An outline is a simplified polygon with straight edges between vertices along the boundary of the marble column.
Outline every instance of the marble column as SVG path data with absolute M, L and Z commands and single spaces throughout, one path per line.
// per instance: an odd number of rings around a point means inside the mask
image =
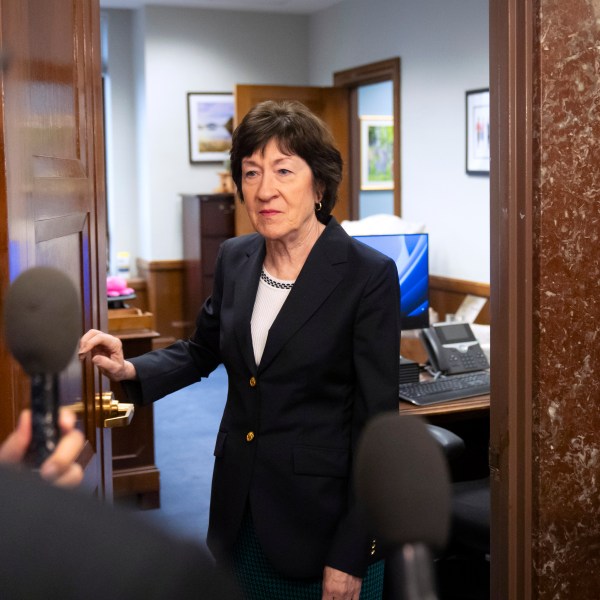
M 536 22 L 538 47 L 534 49 L 534 114 L 534 162 L 534 256 L 534 394 L 533 398 L 534 512 L 533 537 L 534 597 L 542 599 L 600 599 L 600 65 L 600 0 L 538 0 Z

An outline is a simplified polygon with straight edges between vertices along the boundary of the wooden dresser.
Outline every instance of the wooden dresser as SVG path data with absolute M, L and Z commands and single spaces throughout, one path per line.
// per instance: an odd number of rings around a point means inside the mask
M 153 405 L 136 407 L 133 419 L 129 425 L 122 429 L 112 429 L 113 487 L 115 502 L 135 506 L 142 509 L 160 508 L 160 473 L 155 463 Z M 154 323 L 153 314 L 134 308 L 108 310 L 109 322 L 109 333 L 116 336 L 122 341 L 125 358 L 132 358 L 152 350 L 152 341 L 160 335 L 153 329 Z M 111 390 L 117 400 L 124 401 L 126 397 L 119 382 L 111 382 Z
M 214 267 L 219 247 L 222 242 L 235 234 L 234 211 L 235 207 L 234 194 L 198 194 L 194 195 L 182 194 L 183 259 L 185 264 L 184 285 L 184 318 L 188 336 L 192 333 L 197 314 L 205 299 L 211 294 L 214 275 Z

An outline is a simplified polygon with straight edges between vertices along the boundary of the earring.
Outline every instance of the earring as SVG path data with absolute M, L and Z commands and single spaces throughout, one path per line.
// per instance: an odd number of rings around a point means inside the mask
M 315 211 L 317 212 L 321 211 L 322 207 L 322 202 L 320 201 L 316 203 L 315 204 Z

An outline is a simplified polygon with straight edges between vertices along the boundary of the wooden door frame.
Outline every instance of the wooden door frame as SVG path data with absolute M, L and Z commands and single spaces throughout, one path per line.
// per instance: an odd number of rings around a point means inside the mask
M 393 121 L 395 135 L 393 172 L 394 182 L 394 215 L 402 216 L 401 195 L 401 145 L 400 126 L 401 120 L 400 57 L 390 59 L 355 67 L 334 73 L 333 80 L 334 86 L 348 88 L 350 93 L 350 121 L 348 127 L 350 137 L 349 158 L 350 175 L 349 179 L 350 213 L 350 219 L 357 219 L 359 214 L 360 170 L 359 166 L 360 156 L 360 125 L 358 116 L 358 87 L 388 81 L 392 81 L 393 89 L 393 104 L 394 108 Z
M 534 475 L 533 450 L 533 336 L 535 283 L 533 266 L 534 248 L 534 176 L 535 162 L 533 137 L 538 126 L 539 110 L 534 105 L 533 93 L 536 53 L 535 5 L 533 0 L 489 0 L 490 33 L 490 107 L 491 141 L 490 197 L 491 281 L 491 346 L 502 351 L 491 352 L 491 422 L 490 445 L 491 489 L 491 599 L 532 599 L 533 587 L 532 553 L 534 505 L 532 486 Z

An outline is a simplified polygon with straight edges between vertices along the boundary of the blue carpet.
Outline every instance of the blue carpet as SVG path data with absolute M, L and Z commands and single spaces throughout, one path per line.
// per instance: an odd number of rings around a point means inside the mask
M 190 538 L 204 545 L 207 531 L 214 445 L 226 399 L 227 379 L 225 368 L 221 365 L 208 378 L 167 396 L 154 404 L 155 448 L 156 464 L 160 471 L 161 491 L 161 509 L 145 511 L 140 514 L 143 518 L 177 536 Z

